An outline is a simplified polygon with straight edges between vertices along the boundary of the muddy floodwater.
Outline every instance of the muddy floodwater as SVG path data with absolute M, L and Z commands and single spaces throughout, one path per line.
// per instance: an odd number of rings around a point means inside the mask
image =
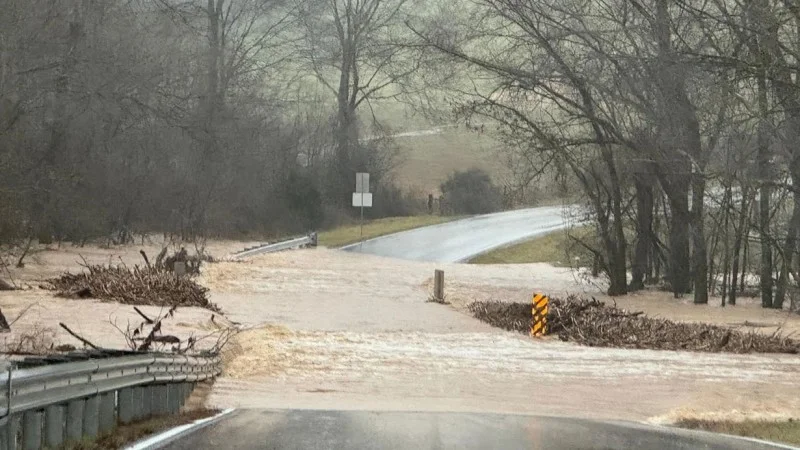
M 251 328 L 240 335 L 226 356 L 227 370 L 208 398 L 213 406 L 455 411 L 517 412 L 669 422 L 682 417 L 780 418 L 800 416 L 800 382 L 795 375 L 800 367 L 800 358 L 794 355 L 742 355 L 589 348 L 549 339 L 537 340 L 492 328 L 468 316 L 462 308 L 471 301 L 488 299 L 525 301 L 534 291 L 560 295 L 571 293 L 601 297 L 602 284 L 564 269 L 543 264 L 496 266 L 421 263 L 319 249 L 260 256 L 245 262 L 210 265 L 202 281 L 213 290 L 212 298 L 229 312 L 229 318 Z M 746 304 L 736 308 L 694 307 L 689 299 L 670 299 L 667 293 L 646 293 L 616 301 L 620 306 L 640 310 L 652 305 L 652 315 L 683 320 L 701 320 L 741 327 L 746 321 L 782 326 L 788 332 L 799 326 L 796 317 Z M 445 269 L 446 297 L 450 305 L 427 303 L 434 268 Z

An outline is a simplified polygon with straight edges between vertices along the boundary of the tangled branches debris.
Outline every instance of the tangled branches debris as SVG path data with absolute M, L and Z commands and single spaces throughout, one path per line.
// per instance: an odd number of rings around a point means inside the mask
M 150 260 L 144 250 L 139 250 L 148 267 L 154 267 L 155 269 L 175 272 L 175 263 L 184 263 L 186 273 L 190 275 L 199 275 L 201 264 L 204 262 L 216 262 L 212 256 L 208 255 L 202 250 L 198 249 L 197 253 L 193 255 L 189 255 L 185 248 L 182 248 L 177 252 L 167 257 L 167 252 L 168 248 L 165 246 L 157 256 L 154 265 L 151 266 Z
M 208 290 L 189 278 L 179 277 L 163 268 L 134 266 L 133 270 L 125 266 L 85 265 L 86 271 L 78 274 L 66 273 L 57 278 L 51 279 L 43 286 L 57 291 L 58 296 L 73 298 L 94 298 L 134 305 L 177 306 L 198 306 L 219 312 L 219 308 L 208 300 L 207 295 Z
M 752 331 L 742 332 L 725 327 L 701 323 L 685 323 L 646 317 L 640 312 L 629 312 L 593 299 L 582 299 L 571 297 L 565 299 L 551 299 L 548 318 L 549 334 L 558 336 L 562 341 L 570 341 L 589 346 L 665 350 L 678 350 L 703 352 L 762 353 L 800 353 L 800 342 L 775 333 L 768 335 Z M 468 307 L 473 316 L 493 326 L 511 331 L 529 333 L 531 322 L 531 305 L 526 303 L 474 302 Z
M 231 338 L 238 330 L 233 327 L 219 326 L 208 333 L 200 336 L 193 335 L 184 340 L 174 335 L 164 333 L 162 324 L 173 317 L 178 307 L 172 306 L 167 312 L 162 311 L 157 316 L 149 316 L 138 308 L 134 307 L 134 311 L 143 319 L 138 325 L 130 325 L 130 321 L 123 330 L 115 321 L 111 324 L 122 333 L 129 348 L 133 351 L 155 351 L 182 354 L 198 353 L 198 343 L 210 340 L 214 342 L 212 346 L 202 351 L 208 354 L 218 354 Z M 211 322 L 214 323 L 215 314 L 211 314 Z

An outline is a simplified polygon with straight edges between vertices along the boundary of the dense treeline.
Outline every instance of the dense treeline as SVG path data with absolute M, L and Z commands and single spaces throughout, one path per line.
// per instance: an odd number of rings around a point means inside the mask
M 662 280 L 678 295 L 693 293 L 695 303 L 707 303 L 710 293 L 720 294 L 730 304 L 757 279 L 763 307 L 782 308 L 798 281 L 797 233 L 800 221 L 800 80 L 797 63 L 800 59 L 800 4 L 795 0 L 713 0 L 702 2 L 675 0 L 478 0 L 472 8 L 460 8 L 457 2 L 439 1 L 435 14 L 409 23 L 424 47 L 436 49 L 466 76 L 441 81 L 459 100 L 458 112 L 470 121 L 492 119 L 500 124 L 500 131 L 531 175 L 556 169 L 569 175 L 581 188 L 597 232 L 597 243 L 590 243 L 610 279 L 610 294 L 622 294 Z M 470 90 L 463 89 L 465 77 L 473 82 Z M 800 299 L 791 294 L 793 306 L 800 306 Z
M 370 2 L 372 17 L 350 8 L 338 11 L 354 27 L 370 28 L 358 36 L 366 42 L 335 34 L 321 40 L 307 30 L 335 29 L 342 17 L 330 17 L 330 2 L 259 0 L 66 0 L 0 0 L 0 244 L 33 237 L 42 242 L 111 236 L 120 243 L 129 240 L 134 233 L 167 232 L 183 237 L 214 234 L 302 232 L 339 216 L 324 205 L 347 206 L 339 193 L 351 190 L 356 170 L 370 170 L 379 195 L 399 195 L 381 179 L 392 165 L 392 143 L 358 120 L 356 112 L 363 100 L 380 93 L 382 87 L 345 79 L 380 54 L 380 19 L 403 3 Z M 391 84 L 380 67 L 370 74 L 373 83 Z M 341 95 L 320 94 L 317 87 L 321 79 Z M 369 133 L 373 138 L 363 143 L 359 133 Z M 315 49 L 323 41 L 327 55 Z M 347 65 L 336 64 L 345 55 Z

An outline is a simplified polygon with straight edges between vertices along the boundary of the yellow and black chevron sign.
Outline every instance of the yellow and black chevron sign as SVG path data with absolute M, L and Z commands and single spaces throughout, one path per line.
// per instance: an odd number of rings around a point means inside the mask
M 531 336 L 537 337 L 546 335 L 548 330 L 547 318 L 549 307 L 549 298 L 542 294 L 535 294 L 532 300 L 532 315 Z

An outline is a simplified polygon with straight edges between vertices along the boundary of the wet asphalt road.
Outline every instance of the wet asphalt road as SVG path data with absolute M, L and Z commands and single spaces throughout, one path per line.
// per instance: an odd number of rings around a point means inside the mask
M 560 206 L 518 210 L 478 216 L 452 222 L 407 231 L 366 241 L 362 244 L 349 245 L 345 250 L 403 259 L 438 262 L 461 262 L 492 249 L 567 227 L 567 222 L 563 216 L 565 208 Z
M 792 448 L 763 442 L 707 433 L 621 422 L 604 422 L 574 419 L 511 415 L 407 412 L 238 410 L 217 422 L 164 448 L 174 450 L 237 449 L 311 450 L 330 449 L 411 449 L 415 450 L 434 449 L 547 449 L 551 450 L 596 449 L 628 449 L 651 450 L 690 449 L 713 449 L 750 450 Z

